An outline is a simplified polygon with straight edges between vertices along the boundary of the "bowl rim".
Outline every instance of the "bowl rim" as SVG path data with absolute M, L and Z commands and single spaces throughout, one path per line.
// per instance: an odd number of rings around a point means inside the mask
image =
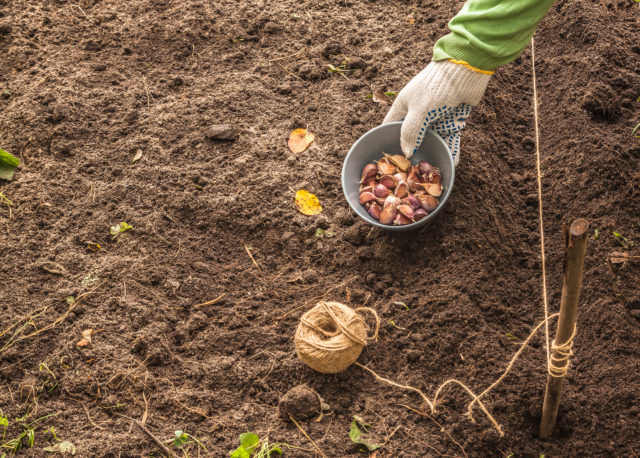
M 448 146 L 441 137 L 430 129 L 427 129 L 427 134 L 435 137 L 442 145 L 448 153 L 448 157 L 451 168 L 451 185 L 446 189 L 442 198 L 437 208 L 421 220 L 410 224 L 398 226 L 390 225 L 385 225 L 375 220 L 367 214 L 366 218 L 359 214 L 355 205 L 362 207 L 359 202 L 352 202 L 348 195 L 346 190 L 347 178 L 345 175 L 345 166 L 361 141 L 366 137 L 376 131 L 402 125 L 402 121 L 397 121 L 379 125 L 371 129 L 358 138 L 351 147 L 344 159 L 341 174 L 341 182 L 343 193 L 349 205 L 356 215 L 368 223 L 385 230 L 396 231 L 407 231 L 417 229 L 433 221 L 440 212 L 449 197 L 454 185 L 455 179 L 455 164 L 450 150 Z

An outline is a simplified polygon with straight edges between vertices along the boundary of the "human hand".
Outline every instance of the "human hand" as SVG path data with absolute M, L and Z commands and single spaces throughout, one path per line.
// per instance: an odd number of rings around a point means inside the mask
M 479 103 L 484 93 L 492 72 L 474 69 L 463 63 L 455 63 L 448 60 L 430 63 L 401 90 L 382 123 L 404 120 L 401 130 L 401 148 L 404 155 L 409 158 L 417 151 L 428 128 L 438 134 L 449 147 L 456 165 L 459 159 L 460 133 L 473 107 Z

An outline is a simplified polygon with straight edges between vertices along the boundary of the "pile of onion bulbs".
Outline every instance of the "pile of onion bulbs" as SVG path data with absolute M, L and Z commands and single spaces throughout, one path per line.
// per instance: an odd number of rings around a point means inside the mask
M 412 165 L 409 159 L 401 155 L 395 155 L 391 156 L 383 153 L 384 157 L 375 163 L 366 164 L 361 174 L 359 201 L 367 210 L 371 217 L 385 225 L 404 225 L 419 221 L 437 208 L 443 189 L 441 184 L 442 178 L 438 169 L 422 159 L 417 165 Z

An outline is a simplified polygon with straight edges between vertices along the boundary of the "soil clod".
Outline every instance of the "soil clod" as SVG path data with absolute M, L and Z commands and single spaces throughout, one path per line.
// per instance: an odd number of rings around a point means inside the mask
M 299 420 L 315 417 L 321 413 L 321 401 L 319 395 L 305 384 L 294 387 L 285 394 L 280 400 L 278 407 L 279 416 L 286 421 L 291 416 Z
M 217 125 L 210 125 L 206 132 L 206 137 L 211 140 L 231 141 L 235 141 L 239 135 L 236 128 L 230 124 L 221 124 Z

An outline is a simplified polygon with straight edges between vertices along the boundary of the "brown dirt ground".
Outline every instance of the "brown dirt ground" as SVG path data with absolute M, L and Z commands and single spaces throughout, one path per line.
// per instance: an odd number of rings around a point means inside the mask
M 611 266 L 606 259 L 621 248 L 612 230 L 628 238 L 626 252 L 639 253 L 640 140 L 630 134 L 640 119 L 639 5 L 631 0 L 558 1 L 538 29 L 537 48 L 549 289 L 553 311 L 558 307 L 563 248 L 562 222 L 587 217 L 600 236 L 589 240 L 575 354 L 554 436 L 543 442 L 536 435 L 545 380 L 543 339 L 538 336 L 511 373 L 486 402 L 507 433 L 501 440 L 478 409 L 473 423 L 463 415 L 469 398 L 457 388 L 448 389 L 435 422 L 404 407 L 421 408 L 418 396 L 379 384 L 357 366 L 337 375 L 321 375 L 303 366 L 294 353 L 292 337 L 300 315 L 322 297 L 360 305 L 367 299 L 383 318 L 380 339 L 359 358 L 381 374 L 430 392 L 445 379 L 457 376 L 479 391 L 497 377 L 530 329 L 543 318 L 533 135 L 530 51 L 497 72 L 463 136 L 463 154 L 453 194 L 437 224 L 418 232 L 398 235 L 372 229 L 350 213 L 338 183 L 342 160 L 353 141 L 382 120 L 386 109 L 367 98 L 371 86 L 397 91 L 428 62 L 431 47 L 462 2 L 331 0 L 34 1 L 0 0 L 0 147 L 21 156 L 22 164 L 12 182 L 0 182 L 0 189 L 16 206 L 0 205 L 0 406 L 11 422 L 5 441 L 23 431 L 14 418 L 26 415 L 29 421 L 54 413 L 36 424 L 35 446 L 19 452 L 26 456 L 43 456 L 42 448 L 54 442 L 44 430 L 52 425 L 60 438 L 75 443 L 79 456 L 139 456 L 159 451 L 155 443 L 125 417 L 141 419 L 146 410 L 148 428 L 159 438 L 170 439 L 178 428 L 200 439 L 212 456 L 226 456 L 245 430 L 310 450 L 314 447 L 292 424 L 277 417 L 278 399 L 300 382 L 316 389 L 332 409 L 321 421 L 300 423 L 327 457 L 359 456 L 347 433 L 354 414 L 371 422 L 370 436 L 379 443 L 396 431 L 377 456 L 408 457 L 467 454 L 471 456 L 636 456 L 640 447 L 638 394 L 640 343 L 639 263 Z M 320 196 L 325 212 L 316 218 L 297 214 L 293 205 L 293 190 L 304 188 Z M 295 157 L 285 147 L 289 131 L 305 125 L 318 136 L 313 148 Z M 241 133 L 235 142 L 216 142 L 206 137 L 210 125 L 232 122 Z M 108 228 L 123 220 L 134 226 L 132 230 L 111 241 Z M 348 79 L 328 72 L 326 65 L 349 61 Z M 91 347 L 76 347 L 83 329 L 97 329 Z M 316 239 L 315 228 L 333 229 L 337 237 Z M 82 299 L 67 315 L 69 294 Z M 313 456 L 312 451 L 290 450 L 286 456 Z M 214 306 L 193 306 L 225 294 Z M 87 242 L 100 243 L 100 252 L 87 251 Z M 261 270 L 253 265 L 244 247 L 249 247 Z M 206 454 L 191 443 L 189 455 Z M 144 158 L 130 164 L 139 149 Z

